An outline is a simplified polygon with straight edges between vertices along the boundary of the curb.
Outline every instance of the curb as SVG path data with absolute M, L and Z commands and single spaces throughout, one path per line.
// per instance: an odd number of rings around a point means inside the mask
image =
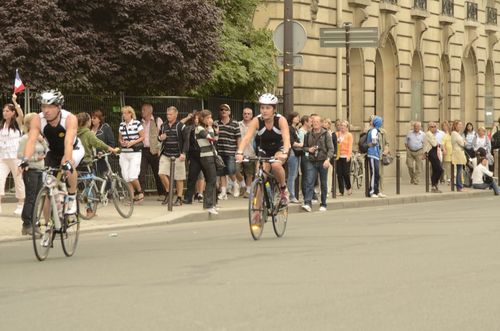
M 334 203 L 330 203 L 329 211 L 337 211 L 343 209 L 389 206 L 414 203 L 441 201 L 456 199 L 467 199 L 493 195 L 489 190 L 478 190 L 474 191 L 461 193 L 455 192 L 449 192 L 438 194 L 425 193 L 411 196 L 394 196 L 387 198 L 372 199 L 368 198 L 342 201 L 337 199 Z M 159 216 L 146 223 L 128 223 L 108 225 L 87 229 L 81 229 L 79 233 L 95 233 L 113 230 L 124 230 L 128 229 L 152 227 L 163 225 L 169 225 L 187 223 L 224 220 L 244 217 L 248 213 L 248 208 L 234 208 L 230 209 L 224 209 L 220 214 L 215 216 L 207 215 L 207 212 L 200 211 L 198 212 L 184 212 L 180 215 L 170 220 L 165 221 L 163 216 Z M 0 243 L 23 241 L 32 239 L 29 237 L 19 237 L 0 239 Z M 289 208 L 289 213 L 294 214 L 300 213 L 309 214 L 301 209 L 300 205 L 291 205 Z

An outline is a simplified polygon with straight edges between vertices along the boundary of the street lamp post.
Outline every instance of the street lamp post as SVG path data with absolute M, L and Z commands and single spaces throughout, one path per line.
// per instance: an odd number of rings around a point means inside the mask
M 293 77 L 294 79 L 293 65 L 293 0 L 284 0 L 284 48 L 283 71 L 283 88 L 284 110 L 284 115 L 290 114 L 293 110 L 293 106 L 294 102 L 293 97 Z

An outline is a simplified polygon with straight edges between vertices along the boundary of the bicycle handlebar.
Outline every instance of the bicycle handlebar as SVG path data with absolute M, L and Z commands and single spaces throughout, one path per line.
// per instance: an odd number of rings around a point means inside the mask
M 245 156 L 241 163 L 255 161 L 259 161 L 272 163 L 277 162 L 282 162 L 274 157 L 259 157 L 257 156 L 253 157 Z

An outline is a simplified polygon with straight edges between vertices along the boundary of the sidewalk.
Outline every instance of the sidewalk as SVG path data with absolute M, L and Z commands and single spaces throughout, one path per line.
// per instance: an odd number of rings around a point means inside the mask
M 168 212 L 167 207 L 158 202 L 156 196 L 146 197 L 142 204 L 135 206 L 133 215 L 128 219 L 121 218 L 116 211 L 112 203 L 105 207 L 99 206 L 96 217 L 88 221 L 82 221 L 81 232 L 89 232 L 108 231 L 129 228 L 190 222 L 239 218 L 247 216 L 248 200 L 243 198 L 229 198 L 228 200 L 219 202 L 220 208 L 219 215 L 212 216 L 202 209 L 202 204 L 196 202 L 192 204 L 174 208 L 173 212 Z M 328 211 L 348 208 L 358 208 L 374 206 L 386 206 L 400 204 L 457 199 L 464 199 L 483 196 L 492 196 L 493 192 L 489 190 L 474 190 L 469 188 L 467 192 L 451 192 L 449 185 L 439 187 L 444 192 L 440 194 L 425 193 L 425 184 L 411 185 L 407 182 L 401 184 L 401 195 L 396 195 L 395 178 L 387 178 L 385 182 L 385 193 L 389 196 L 385 198 L 364 198 L 364 185 L 358 190 L 354 188 L 352 196 L 339 196 L 335 199 L 328 198 Z M 21 218 L 13 214 L 16 204 L 12 199 L 6 198 L 2 204 L 3 212 L 0 216 L 0 242 L 24 240 L 30 240 L 29 236 L 21 236 Z M 312 217 L 319 208 L 319 204 L 314 204 L 312 213 L 305 213 L 299 205 L 290 204 L 288 213 L 302 213 L 306 217 Z

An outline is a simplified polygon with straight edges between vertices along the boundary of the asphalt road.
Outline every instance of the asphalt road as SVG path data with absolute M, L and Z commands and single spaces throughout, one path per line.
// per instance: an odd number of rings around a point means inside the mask
M 393 206 L 389 208 L 375 208 L 292 215 L 284 239 L 275 238 L 269 223 L 261 241 L 255 242 L 250 238 L 246 219 L 194 223 L 120 231 L 113 237 L 110 232 L 83 234 L 75 257 L 65 259 L 58 242 L 46 262 L 36 262 L 29 241 L 0 244 L 0 330 L 324 330 L 500 330 L 500 235 L 499 197 Z

